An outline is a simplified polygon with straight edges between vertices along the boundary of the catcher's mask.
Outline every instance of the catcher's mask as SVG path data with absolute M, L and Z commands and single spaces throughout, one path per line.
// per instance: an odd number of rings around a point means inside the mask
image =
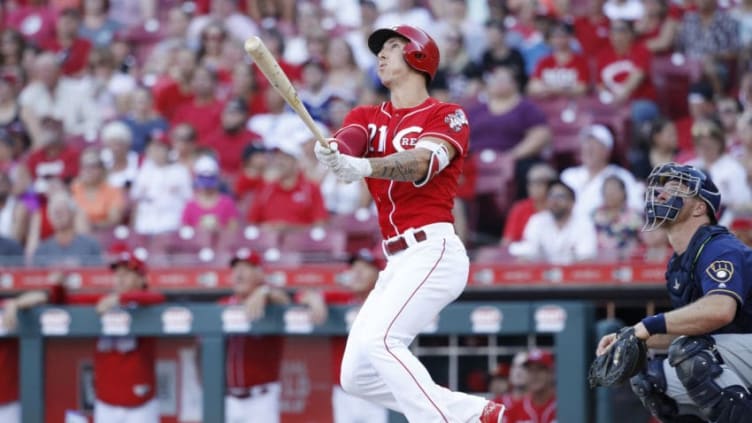
M 698 197 L 708 205 L 708 216 L 713 224 L 717 224 L 717 216 L 720 206 L 721 196 L 717 187 L 706 173 L 692 166 L 679 164 L 671 162 L 655 167 L 647 178 L 647 182 L 645 202 L 645 223 L 642 231 L 651 231 L 657 229 L 665 222 L 670 222 L 675 220 L 684 204 L 684 198 Z

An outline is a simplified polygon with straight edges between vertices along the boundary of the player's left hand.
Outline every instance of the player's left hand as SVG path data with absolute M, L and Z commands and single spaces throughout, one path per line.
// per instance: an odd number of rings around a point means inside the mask
M 329 148 L 322 146 L 320 142 L 316 142 L 314 145 L 314 153 L 318 161 L 320 162 L 329 168 L 331 168 L 335 165 L 337 161 L 337 157 L 340 153 L 338 151 L 338 145 L 336 140 L 328 139 L 327 141 L 329 145 Z
M 120 300 L 118 294 L 112 293 L 101 298 L 96 306 L 96 311 L 101 314 L 111 310 L 119 306 Z

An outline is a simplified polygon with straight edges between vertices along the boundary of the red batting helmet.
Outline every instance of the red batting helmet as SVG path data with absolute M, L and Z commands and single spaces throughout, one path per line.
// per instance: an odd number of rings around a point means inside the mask
M 426 32 L 419 28 L 407 25 L 401 25 L 390 28 L 378 29 L 369 36 L 368 41 L 369 49 L 377 56 L 387 39 L 397 36 L 407 39 L 408 43 L 403 47 L 403 56 L 407 64 L 412 68 L 429 76 L 429 81 L 434 78 L 436 72 L 439 64 L 440 55 L 438 47 L 436 43 Z

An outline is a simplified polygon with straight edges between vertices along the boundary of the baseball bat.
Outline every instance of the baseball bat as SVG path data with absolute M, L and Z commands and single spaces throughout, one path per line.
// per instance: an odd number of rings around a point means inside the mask
M 247 39 L 244 45 L 245 50 L 253 59 L 259 68 L 266 77 L 272 86 L 284 99 L 302 120 L 314 136 L 317 141 L 323 146 L 328 148 L 329 146 L 318 127 L 300 99 L 292 83 L 262 41 L 257 35 Z

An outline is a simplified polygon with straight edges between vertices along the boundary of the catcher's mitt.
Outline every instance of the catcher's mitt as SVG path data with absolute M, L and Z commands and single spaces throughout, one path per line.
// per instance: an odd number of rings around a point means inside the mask
M 609 349 L 603 354 L 595 358 L 590 367 L 588 376 L 588 380 L 591 388 L 599 386 L 608 387 L 616 385 L 626 381 L 640 371 L 644 366 L 646 361 L 647 349 L 645 342 L 635 336 L 633 327 L 624 327 L 616 334 L 616 339 Z

